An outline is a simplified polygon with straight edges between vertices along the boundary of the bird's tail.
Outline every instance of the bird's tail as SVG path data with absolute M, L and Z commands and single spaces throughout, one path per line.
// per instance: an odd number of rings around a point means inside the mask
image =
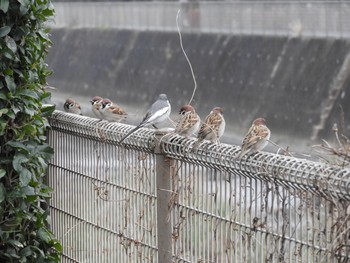
M 125 135 L 119 142 L 120 143 L 121 143 L 133 133 L 139 129 L 140 128 L 144 126 L 140 124 L 140 125 L 137 126 Z
M 241 160 L 243 156 L 247 154 L 249 151 L 250 150 L 245 149 L 241 149 L 241 151 L 235 158 L 235 159 L 240 160 Z
M 198 140 L 194 142 L 192 146 L 192 152 L 196 151 L 200 145 L 202 143 L 203 139 L 196 139 Z
M 235 158 L 237 160 L 241 160 L 244 155 L 244 152 L 240 152 Z

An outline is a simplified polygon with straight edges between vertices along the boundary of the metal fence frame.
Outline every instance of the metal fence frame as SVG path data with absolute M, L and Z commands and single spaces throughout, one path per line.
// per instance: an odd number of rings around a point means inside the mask
M 102 121 L 92 118 L 55 111 L 49 121 L 51 128 L 48 132 L 48 141 L 57 153 L 49 165 L 48 184 L 56 190 L 50 204 L 53 231 L 64 244 L 63 262 L 239 262 L 348 262 L 350 258 L 350 170 L 317 162 L 264 152 L 255 153 L 239 161 L 234 158 L 240 150 L 238 146 L 205 142 L 194 148 L 195 138 L 185 138 L 168 131 L 145 129 L 138 130 L 122 144 L 118 143 L 119 139 L 134 127 L 129 125 Z M 116 218 L 129 208 L 138 212 L 123 215 L 121 224 Z M 102 179 L 102 174 L 109 172 L 116 176 Z M 96 248 L 103 243 L 109 249 L 101 250 Z M 95 211 L 107 203 L 106 211 Z M 84 251 L 84 256 L 79 256 L 78 251 Z M 67 240 L 74 231 L 75 237 Z

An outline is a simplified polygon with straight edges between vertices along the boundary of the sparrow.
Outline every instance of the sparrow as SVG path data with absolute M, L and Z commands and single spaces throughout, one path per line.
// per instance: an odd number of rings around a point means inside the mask
M 225 129 L 225 120 L 223 116 L 223 109 L 219 107 L 215 107 L 206 118 L 199 131 L 198 134 L 197 139 L 198 137 L 198 142 L 200 142 L 205 139 L 210 141 L 214 143 L 219 141 L 223 134 Z
M 64 104 L 64 109 L 66 112 L 75 114 L 82 115 L 81 110 L 81 108 L 79 104 L 74 100 L 70 98 L 66 99 L 66 100 Z
M 271 133 L 269 129 L 266 125 L 266 122 L 264 118 L 258 118 L 253 121 L 253 122 L 248 132 L 243 140 L 240 154 L 237 157 L 237 159 L 240 159 L 245 155 L 250 152 L 254 152 L 259 151 L 266 147 L 267 144 L 270 137 Z
M 151 125 L 155 128 L 157 129 L 156 124 L 163 122 L 169 118 L 171 110 L 171 106 L 167 98 L 167 94 L 160 94 L 158 98 L 151 106 L 145 115 L 143 119 L 139 125 L 138 125 L 123 137 L 119 142 L 120 143 L 122 142 L 133 133 L 139 129 L 146 126 Z
M 200 126 L 200 118 L 193 107 L 193 106 L 189 105 L 185 105 L 180 108 L 179 115 L 180 115 L 177 122 L 175 129 L 175 133 L 176 133 L 182 136 L 189 137 L 198 131 L 198 130 Z
M 103 117 L 100 111 L 100 110 L 102 107 L 102 100 L 104 99 L 98 96 L 94 96 L 90 101 L 93 113 L 94 113 L 97 118 L 102 119 L 103 119 Z
M 101 101 L 102 109 L 101 107 L 100 112 L 103 118 L 108 121 L 113 122 L 118 122 L 126 118 L 127 114 L 120 106 L 114 103 L 110 100 L 106 98 Z

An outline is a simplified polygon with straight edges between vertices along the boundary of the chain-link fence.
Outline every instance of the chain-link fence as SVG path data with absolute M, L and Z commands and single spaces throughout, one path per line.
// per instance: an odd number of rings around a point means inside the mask
M 234 158 L 240 150 L 238 146 L 205 142 L 193 148 L 196 139 L 181 137 L 170 132 L 139 129 L 122 144 L 117 143 L 121 137 L 134 127 L 128 125 L 108 122 L 86 117 L 56 111 L 49 121 L 52 128 L 48 132 L 48 141 L 55 151 L 55 156 L 49 165 L 48 184 L 55 189 L 50 205 L 53 232 L 62 243 L 64 249 L 62 262 L 297 262 L 350 262 L 350 170 L 321 163 L 263 152 L 250 155 L 239 161 Z
M 243 34 L 276 35 L 305 36 L 350 37 L 350 3 L 346 1 L 226 1 L 162 2 L 153 1 L 149 2 L 83 2 L 55 3 L 56 15 L 55 23 L 51 27 L 88 27 L 111 28 L 142 30 L 153 30 L 172 31 L 176 30 L 176 14 L 180 9 L 179 25 L 183 31 Z

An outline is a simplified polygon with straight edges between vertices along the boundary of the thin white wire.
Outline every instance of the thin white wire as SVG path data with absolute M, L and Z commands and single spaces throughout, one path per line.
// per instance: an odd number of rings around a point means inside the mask
M 184 49 L 183 45 L 181 32 L 178 23 L 178 18 L 181 10 L 179 9 L 176 16 L 176 22 L 177 30 L 179 35 L 180 45 L 183 53 L 189 65 L 193 79 L 194 83 L 194 87 L 191 98 L 188 104 L 192 104 L 191 103 L 193 99 L 197 88 L 197 84 L 193 69 L 193 68 L 189 59 Z

